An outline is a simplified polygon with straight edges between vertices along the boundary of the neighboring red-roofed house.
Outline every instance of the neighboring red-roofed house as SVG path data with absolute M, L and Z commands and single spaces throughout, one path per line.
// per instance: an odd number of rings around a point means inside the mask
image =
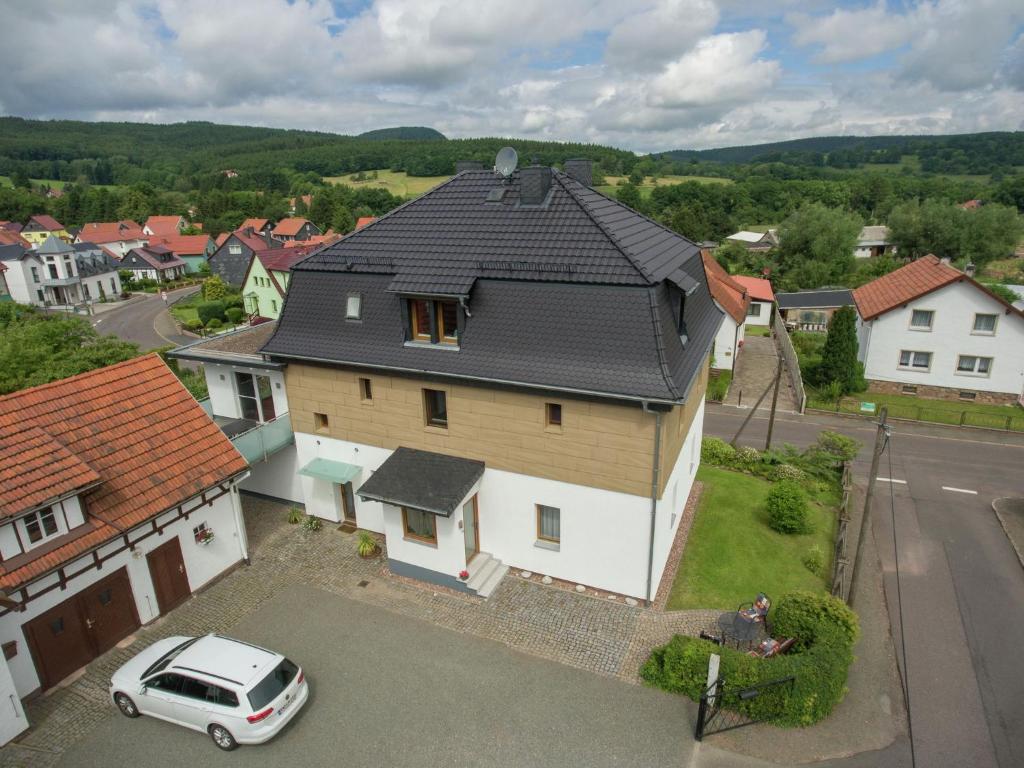
M 157 215 L 148 217 L 143 226 L 143 231 L 146 235 L 166 237 L 169 236 L 178 236 L 188 225 L 184 217 L 172 215 Z
M 148 279 L 162 281 L 170 281 L 186 275 L 187 265 L 185 261 L 177 257 L 170 249 L 163 245 L 149 245 L 131 249 L 122 259 L 118 269 L 131 271 L 136 279 Z
M 145 246 L 150 238 L 136 222 L 129 220 L 122 220 L 115 222 L 91 222 L 84 225 L 75 240 L 76 243 L 88 242 L 103 246 L 118 259 L 123 258 L 125 254 L 133 248 Z
M 295 240 L 304 241 L 312 237 L 321 235 L 321 231 L 311 222 L 304 218 L 297 217 L 283 219 L 277 223 L 272 232 L 272 236 L 282 241 L 291 241 Z
M 242 292 L 245 311 L 255 321 L 277 320 L 288 289 L 291 267 L 322 246 L 322 243 L 294 242 L 277 249 L 266 249 L 254 252 L 242 284 Z
M 906 394 L 935 398 L 1011 404 L 1024 395 L 1024 314 L 962 271 L 929 254 L 852 291 L 858 314 L 858 356 L 864 367 L 871 391 Z
M 731 278 L 739 285 L 747 291 L 750 301 L 747 311 L 746 325 L 770 326 L 775 298 L 771 283 L 766 279 L 734 274 Z
M 355 229 L 358 230 L 371 223 L 376 221 L 376 217 L 372 216 L 365 216 L 363 217 L 359 217 L 356 223 Z
M 0 397 L 0 480 L 5 491 L 0 498 L 0 642 L 16 650 L 6 660 L 14 686 L 13 702 L 52 687 L 143 625 L 163 614 L 249 555 L 236 485 L 247 475 L 248 463 L 158 356 L 149 355 Z
M 289 208 L 290 214 L 294 216 L 298 207 L 298 198 L 291 198 L 289 201 Z M 307 211 L 308 211 L 312 203 L 312 194 L 301 195 L 301 199 Z
M 194 274 L 200 272 L 201 268 L 216 249 L 213 240 L 207 235 L 190 235 L 158 236 L 152 237 L 149 242 L 150 246 L 161 245 L 169 249 L 173 254 L 186 263 L 188 274 Z
M 713 362 L 712 367 L 721 370 L 734 370 L 735 359 L 739 355 L 745 335 L 745 323 L 750 300 L 747 292 L 715 259 L 710 250 L 702 249 L 701 254 L 709 290 L 713 299 L 724 312 L 726 316 L 715 338 L 712 354 Z
M 261 234 L 271 232 L 275 224 L 268 219 L 262 218 L 247 218 L 237 229 L 242 230 L 250 229 L 257 234 Z
M 32 216 L 20 231 L 21 236 L 35 246 L 45 242 L 51 235 L 70 243 L 72 239 L 63 224 L 48 215 L 40 214 Z

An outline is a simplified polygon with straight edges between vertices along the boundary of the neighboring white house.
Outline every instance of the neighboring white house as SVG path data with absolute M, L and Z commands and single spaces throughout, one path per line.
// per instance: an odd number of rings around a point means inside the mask
M 741 275 L 731 275 L 732 280 L 747 291 L 750 301 L 747 309 L 746 326 L 770 326 L 772 322 L 772 313 L 774 308 L 775 296 L 770 282 L 765 279 Z
M 1024 392 L 1024 313 L 1002 300 L 964 273 L 930 255 L 910 263 L 853 291 L 858 314 L 859 358 L 864 364 L 871 391 L 993 403 L 1014 403 Z
M 702 257 L 710 291 L 715 301 L 726 315 L 716 335 L 712 355 L 712 367 L 719 370 L 734 370 L 736 360 L 742 347 L 745 335 L 745 324 L 750 303 L 750 298 L 745 288 L 735 281 L 707 250 L 702 250 Z
M 729 241 L 741 243 L 749 250 L 767 250 L 776 247 L 779 243 L 776 229 L 769 229 L 764 232 L 740 231 L 726 237 L 725 241 Z
M 119 297 L 121 287 L 116 262 L 102 249 L 92 244 L 82 243 L 72 245 L 51 235 L 37 250 L 22 249 L 18 246 L 0 246 L 0 257 L 5 267 L 12 299 L 19 303 L 40 306 L 71 306 Z
M 0 691 L 11 704 L 0 712 L 0 733 L 8 739 L 27 726 L 18 701 L 50 689 L 133 632 L 167 612 L 228 569 L 249 558 L 245 530 L 236 486 L 249 470 L 246 462 L 157 355 L 146 356 L 0 397 L 0 477 L 4 490 L 0 500 L 0 639 L 9 676 L 0 673 Z
M 135 279 L 147 279 L 161 281 L 170 281 L 185 275 L 188 267 L 187 263 L 178 257 L 167 247 L 163 245 L 151 245 L 143 247 L 133 248 L 125 254 L 119 266 L 120 270 L 127 270 L 132 272 Z
M 895 246 L 891 241 L 888 227 L 881 225 L 864 226 L 858 236 L 858 241 L 853 254 L 857 258 L 872 258 L 887 254 L 892 254 L 896 252 Z
M 116 258 L 122 258 L 133 248 L 145 246 L 148 242 L 148 237 L 136 222 L 129 220 L 122 220 L 115 222 L 95 222 L 87 223 L 83 226 L 75 240 L 76 243 L 92 243 L 103 247 L 107 250 Z

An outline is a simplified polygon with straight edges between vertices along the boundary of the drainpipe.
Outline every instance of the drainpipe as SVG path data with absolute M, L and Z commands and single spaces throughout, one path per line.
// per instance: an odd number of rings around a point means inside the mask
M 238 485 L 252 474 L 252 473 L 247 471 L 237 479 L 235 483 L 232 487 L 230 493 L 238 537 L 240 553 L 246 565 L 250 565 L 251 561 L 249 556 L 247 536 L 245 522 L 241 506 Z
M 654 545 L 659 481 L 660 477 L 660 460 L 662 415 L 660 411 L 653 411 L 655 418 L 654 447 L 651 492 L 650 530 L 649 543 L 646 596 L 645 605 L 650 606 L 652 602 L 652 592 Z M 644 413 L 652 413 L 646 400 L 643 405 Z

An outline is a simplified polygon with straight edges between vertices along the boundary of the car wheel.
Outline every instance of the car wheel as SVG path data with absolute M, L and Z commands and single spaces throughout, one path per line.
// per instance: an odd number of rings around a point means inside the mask
M 218 724 L 214 724 L 209 727 L 208 731 L 216 746 L 225 751 L 231 751 L 237 748 L 238 744 L 230 732 L 225 727 Z
M 134 702 L 130 697 L 123 693 L 118 692 L 114 698 L 115 703 L 123 715 L 130 718 L 137 718 L 141 714 Z

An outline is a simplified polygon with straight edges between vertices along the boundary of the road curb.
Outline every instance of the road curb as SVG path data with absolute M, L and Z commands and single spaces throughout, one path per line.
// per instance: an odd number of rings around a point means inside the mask
M 1024 500 L 1011 497 L 1005 497 L 993 500 L 992 505 L 993 510 L 1002 527 L 1007 538 L 1014 550 L 1022 568 L 1024 568 L 1024 541 L 1018 541 L 1011 529 L 1013 525 L 1008 525 L 1006 518 L 1000 507 L 1004 507 L 1015 501 L 1024 508 Z

